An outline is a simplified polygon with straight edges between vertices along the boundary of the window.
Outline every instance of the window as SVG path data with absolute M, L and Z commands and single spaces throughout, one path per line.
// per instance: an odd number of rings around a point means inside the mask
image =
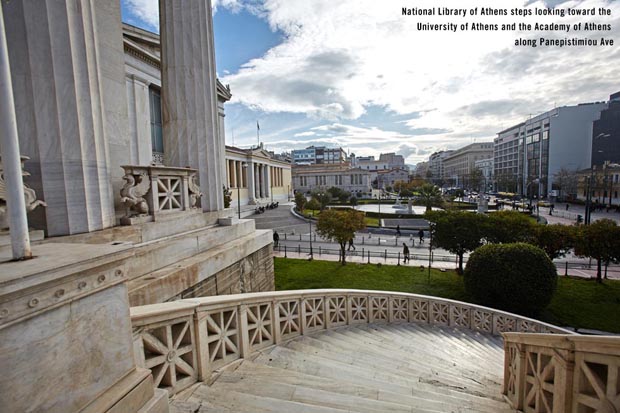
M 154 88 L 149 88 L 150 112 L 151 129 L 152 147 L 152 152 L 164 153 L 163 141 L 162 124 L 161 101 L 161 95 L 159 90 Z

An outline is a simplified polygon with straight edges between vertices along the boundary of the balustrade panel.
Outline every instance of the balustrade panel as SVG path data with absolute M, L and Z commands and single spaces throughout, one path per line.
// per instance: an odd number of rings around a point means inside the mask
M 156 386 L 175 394 L 199 380 L 208 381 L 215 370 L 270 346 L 301 335 L 351 324 L 380 323 L 419 323 L 470 329 L 496 335 L 506 331 L 560 332 L 565 335 L 506 333 L 505 347 L 506 351 L 504 393 L 514 406 L 522 406 L 525 411 L 563 413 L 569 410 L 558 410 L 557 406 L 566 406 L 572 400 L 559 398 L 561 388 L 574 381 L 577 391 L 573 408 L 574 413 L 583 413 L 617 403 L 618 374 L 620 350 L 613 359 L 594 357 L 587 351 L 576 359 L 580 376 L 572 378 L 571 354 L 566 346 L 568 331 L 530 319 L 466 303 L 402 293 L 350 290 L 304 290 L 300 291 L 262 293 L 196 298 L 167 303 L 131 308 L 137 364 L 152 369 Z M 515 334 L 519 337 L 537 336 L 555 340 L 550 348 L 541 345 L 540 339 L 531 345 L 510 341 Z M 615 341 L 605 349 L 619 347 Z

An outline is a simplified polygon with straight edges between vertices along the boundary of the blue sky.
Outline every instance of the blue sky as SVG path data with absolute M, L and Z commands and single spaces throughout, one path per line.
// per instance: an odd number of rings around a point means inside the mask
M 399 152 L 412 164 L 426 160 L 432 151 L 456 148 L 475 141 L 491 140 L 497 132 L 534 114 L 560 106 L 607 99 L 610 93 L 620 90 L 616 70 L 620 55 L 620 48 L 538 48 L 513 46 L 516 37 L 539 37 L 541 33 L 489 32 L 446 33 L 417 31 L 416 22 L 445 23 L 444 17 L 401 17 L 401 3 L 396 1 L 350 0 L 214 0 L 214 25 L 218 76 L 223 83 L 230 84 L 233 98 L 226 106 L 226 143 L 245 147 L 256 143 L 256 120 L 261 122 L 261 139 L 269 149 L 285 151 L 310 145 L 340 146 L 359 155 L 377 155 L 381 152 Z M 597 23 L 612 23 L 612 31 L 587 33 L 589 38 L 608 37 L 620 44 L 620 2 L 611 0 L 507 0 L 500 1 L 443 0 L 442 6 L 452 7 L 539 8 L 550 6 L 579 7 L 612 7 L 612 18 L 596 17 Z M 157 0 L 122 0 L 123 21 L 158 32 Z M 524 21 L 514 18 L 477 16 L 463 21 L 499 24 Z M 540 17 L 526 22 L 533 23 L 575 23 L 578 18 Z M 413 6 L 424 8 L 438 6 L 434 0 L 417 0 Z M 561 33 L 543 33 L 547 37 L 567 37 Z

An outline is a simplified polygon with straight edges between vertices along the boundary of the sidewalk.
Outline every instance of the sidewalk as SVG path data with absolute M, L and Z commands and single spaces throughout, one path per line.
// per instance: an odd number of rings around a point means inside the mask
M 416 255 L 412 253 L 410 262 L 405 264 L 402 260 L 390 257 L 386 258 L 373 256 L 370 257 L 370 264 L 395 265 L 399 265 L 423 270 L 427 270 L 428 266 L 428 259 L 415 259 Z M 596 264 L 594 261 L 590 269 L 586 263 L 580 268 L 568 268 L 568 276 L 589 279 L 596 279 Z M 362 257 L 360 251 L 348 251 L 346 259 L 348 263 L 368 264 L 368 256 Z M 443 270 L 453 270 L 457 268 L 456 258 L 455 261 L 440 261 L 432 260 L 431 268 Z M 310 253 L 303 251 L 299 254 L 295 248 L 286 252 L 286 258 L 295 259 L 309 260 Z M 338 261 L 338 255 L 332 254 L 319 254 L 318 248 L 314 255 L 314 260 L 331 261 Z M 608 271 L 608 280 L 620 280 L 620 272 Z M 565 277 L 565 267 L 560 263 L 556 264 L 558 276 Z M 280 252 L 274 251 L 272 256 L 276 257 L 285 258 L 285 252 Z

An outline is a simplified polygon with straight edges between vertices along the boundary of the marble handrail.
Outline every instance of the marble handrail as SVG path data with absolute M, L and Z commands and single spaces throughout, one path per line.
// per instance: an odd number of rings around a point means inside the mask
M 615 412 L 620 411 L 620 337 L 568 335 L 556 335 L 507 332 L 503 333 L 505 354 L 503 393 L 513 408 L 526 412 L 548 413 Z
M 421 295 L 381 291 L 324 289 L 269 292 L 196 298 L 131 308 L 135 354 L 138 365 L 152 369 L 155 385 L 168 390 L 171 395 L 198 381 L 208 381 L 214 371 L 238 359 L 244 358 L 256 351 L 301 335 L 342 326 L 369 323 L 418 323 L 463 328 L 497 335 L 510 331 L 567 334 L 572 332 L 546 323 L 493 309 L 457 301 Z

